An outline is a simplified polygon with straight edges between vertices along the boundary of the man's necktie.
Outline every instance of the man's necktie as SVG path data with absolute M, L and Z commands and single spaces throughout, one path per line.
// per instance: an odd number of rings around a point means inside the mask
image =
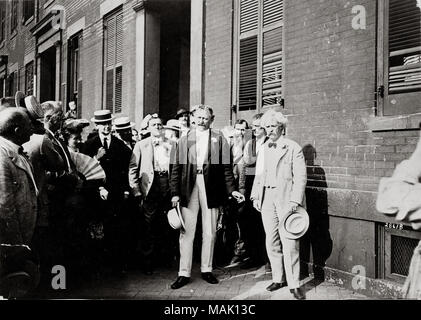
M 270 143 L 268 144 L 269 148 L 273 148 L 271 147 L 276 148 L 277 147 L 277 143 Z
M 108 150 L 108 139 L 106 138 L 104 138 L 104 149 L 107 150 Z
M 27 159 L 29 159 L 28 155 L 24 150 L 22 146 L 20 148 L 19 146 L 18 153 L 23 156 Z
M 160 145 L 162 141 L 161 139 L 156 139 L 153 141 L 153 145 L 156 146 Z

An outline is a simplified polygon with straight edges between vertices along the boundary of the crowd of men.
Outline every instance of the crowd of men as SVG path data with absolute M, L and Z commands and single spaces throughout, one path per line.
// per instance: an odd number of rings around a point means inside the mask
M 108 273 L 123 275 L 129 267 L 140 267 L 147 274 L 152 274 L 157 266 L 169 266 L 179 259 L 178 277 L 170 287 L 177 290 L 190 282 L 197 223 L 200 211 L 201 229 L 201 259 L 200 264 L 202 279 L 214 285 L 219 281 L 212 272 L 215 265 L 214 253 L 218 257 L 220 247 L 215 248 L 218 222 L 222 212 L 230 217 L 231 227 L 226 231 L 232 241 L 224 242 L 224 255 L 230 268 L 239 265 L 244 268 L 260 267 L 272 269 L 273 283 L 266 289 L 272 291 L 288 286 L 296 299 L 304 299 L 306 295 L 300 290 L 299 236 L 289 236 L 281 227 L 283 219 L 290 213 L 305 205 L 306 166 L 303 154 L 299 145 L 285 137 L 286 119 L 279 110 L 271 110 L 253 117 L 250 129 L 246 120 L 237 120 L 234 126 L 219 130 L 211 129 L 215 114 L 210 106 L 198 105 L 189 110 L 180 109 L 174 117 L 165 124 L 157 114 L 144 117 L 138 132 L 128 117 L 115 118 L 109 110 L 97 110 L 91 120 L 76 119 L 74 113 L 65 113 L 61 104 L 52 100 L 39 104 L 34 96 L 20 96 L 15 99 L 1 99 L 0 105 L 0 288 L 10 297 L 19 296 L 19 290 L 24 291 L 39 284 L 38 265 L 41 277 L 51 277 L 51 268 L 55 265 L 65 266 L 69 276 L 77 278 L 85 276 L 105 277 Z M 183 221 L 183 230 L 173 230 L 167 220 L 167 212 L 172 208 L 180 208 Z M 98 162 L 105 175 L 96 176 L 83 169 Z M 25 283 L 27 289 L 16 288 L 16 283 Z M 92 122 L 94 129 L 88 132 Z

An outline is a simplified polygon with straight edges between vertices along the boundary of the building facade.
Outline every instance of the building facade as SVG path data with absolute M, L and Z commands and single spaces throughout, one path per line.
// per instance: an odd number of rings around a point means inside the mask
M 146 113 L 159 112 L 165 120 L 171 118 L 177 109 L 200 103 L 212 105 L 216 112 L 214 127 L 221 128 L 240 118 L 251 119 L 252 115 L 271 107 L 280 107 L 289 119 L 287 135 L 304 147 L 308 168 L 307 205 L 312 218 L 312 226 L 306 241 L 319 250 L 302 253 L 311 264 L 317 254 L 325 255 L 325 272 L 352 287 L 356 275 L 366 276 L 368 282 L 358 288 L 389 294 L 394 283 L 400 284 L 407 273 L 412 252 L 421 234 L 376 212 L 375 205 L 379 178 L 391 175 L 396 165 L 412 153 L 418 140 L 421 117 L 421 4 L 419 0 L 327 0 L 313 1 L 297 0 L 107 0 L 90 1 L 70 0 L 41 0 L 25 1 L 0 1 L 0 95 L 11 96 L 17 89 L 36 96 L 40 101 L 61 100 L 66 107 L 71 100 L 77 104 L 79 116 L 89 119 L 97 109 L 108 108 L 116 114 L 128 115 L 138 124 Z

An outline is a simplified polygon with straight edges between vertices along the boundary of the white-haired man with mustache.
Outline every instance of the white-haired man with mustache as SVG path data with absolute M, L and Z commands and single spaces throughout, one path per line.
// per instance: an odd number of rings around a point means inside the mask
M 299 249 L 299 240 L 286 237 L 280 223 L 283 217 L 291 212 L 296 211 L 297 207 L 304 205 L 305 190 L 307 178 L 305 160 L 300 146 L 292 140 L 285 138 L 284 133 L 287 120 L 283 114 L 274 110 L 268 110 L 261 119 L 261 126 L 265 128 L 268 139 L 262 147 L 257 158 L 256 169 L 256 175 L 253 185 L 251 196 L 255 208 L 262 213 L 262 219 L 266 235 L 266 249 L 271 264 L 273 282 L 266 290 L 271 291 L 277 290 L 288 285 L 289 289 L 296 299 L 306 299 L 300 288 L 299 279 L 300 272 Z

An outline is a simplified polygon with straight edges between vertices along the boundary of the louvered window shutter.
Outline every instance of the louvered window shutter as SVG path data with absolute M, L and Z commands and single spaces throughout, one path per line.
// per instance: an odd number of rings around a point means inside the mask
M 283 49 L 282 43 L 283 27 L 283 19 L 284 11 L 283 0 L 242 0 L 240 4 L 239 17 L 240 15 L 239 68 L 239 76 L 238 99 L 239 111 L 252 110 L 262 107 L 278 106 L 282 105 L 282 95 Z
M 107 70 L 106 75 L 106 109 L 111 110 L 109 111 L 113 112 L 114 98 L 114 69 L 109 69 L 111 70 Z
M 386 89 L 386 98 L 384 108 L 384 115 L 392 115 L 412 113 L 420 111 L 419 102 L 421 99 L 421 6 L 417 0 L 389 0 L 389 4 L 388 19 L 389 23 L 388 30 L 388 56 L 385 85 Z
M 240 59 L 239 68 L 240 66 L 239 75 L 239 110 L 242 111 L 248 110 L 252 110 L 256 109 L 257 95 L 257 36 L 252 37 L 240 40 Z
M 254 31 L 257 30 L 258 26 L 258 14 L 259 0 L 242 0 L 240 4 L 240 33 L 243 34 L 250 31 Z
M 119 13 L 107 19 L 106 53 L 106 108 L 117 114 L 122 111 L 122 75 L 123 67 L 122 69 L 123 53 L 123 13 Z
M 282 42 L 283 24 L 283 0 L 264 0 L 263 5 L 263 46 L 262 69 L 262 107 L 267 107 L 280 106 L 282 103 L 282 85 L 283 59 Z
M 258 49 L 258 35 L 259 0 L 241 0 L 240 5 L 240 32 L 239 55 L 239 83 L 238 94 L 239 96 L 238 107 L 240 111 L 252 110 L 256 109 L 257 103 L 257 83 Z
M 283 15 L 284 7 L 283 0 L 264 0 L 263 7 L 263 26 L 264 28 L 276 23 L 283 21 Z
M 282 97 L 282 27 L 280 27 L 267 32 L 263 36 L 263 57 L 262 80 L 262 107 L 276 106 L 280 106 Z
M 115 70 L 115 113 L 118 113 L 122 111 L 122 66 L 118 66 Z
M 417 6 L 417 0 L 391 0 L 389 10 L 389 93 L 395 93 L 406 92 L 410 91 L 421 90 L 421 8 Z

